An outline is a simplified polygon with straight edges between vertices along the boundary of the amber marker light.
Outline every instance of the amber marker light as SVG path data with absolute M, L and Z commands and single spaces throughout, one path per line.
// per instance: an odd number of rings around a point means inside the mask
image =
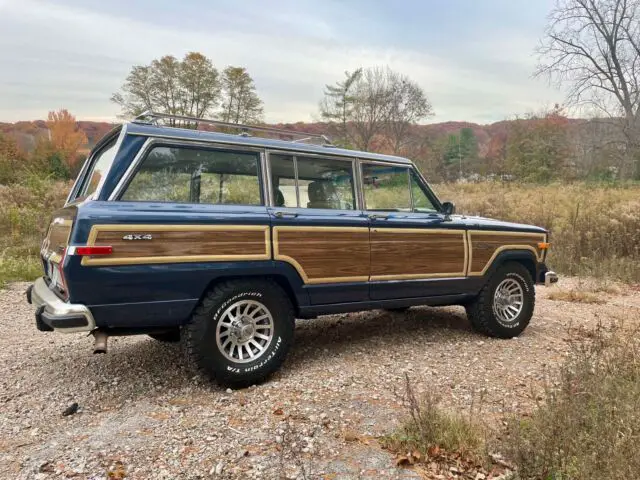
M 536 245 L 538 245 L 538 249 L 542 250 L 546 250 L 550 248 L 551 244 L 552 243 L 546 242 L 540 242 Z

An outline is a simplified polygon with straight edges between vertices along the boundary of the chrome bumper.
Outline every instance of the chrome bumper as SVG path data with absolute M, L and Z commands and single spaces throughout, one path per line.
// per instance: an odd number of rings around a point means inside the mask
M 56 331 L 68 333 L 88 331 L 92 331 L 96 328 L 95 321 L 90 311 L 85 305 L 66 303 L 51 291 L 42 277 L 35 281 L 27 296 L 29 300 L 36 308 L 36 321 L 38 325 L 43 324 Z
M 551 271 L 547 271 L 544 276 L 544 285 L 547 287 L 558 282 L 558 276 L 555 272 Z

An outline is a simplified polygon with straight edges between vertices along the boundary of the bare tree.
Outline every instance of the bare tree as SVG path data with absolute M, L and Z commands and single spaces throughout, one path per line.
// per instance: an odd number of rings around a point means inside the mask
M 353 137 L 356 147 L 361 150 L 368 151 L 375 136 L 381 133 L 385 130 L 390 115 L 392 98 L 391 91 L 391 70 L 387 67 L 375 67 L 365 70 L 354 86 L 354 99 L 350 125 L 353 129 Z
M 575 105 L 590 105 L 600 110 L 610 117 L 619 118 L 626 141 L 625 150 L 631 168 L 635 168 L 635 175 L 640 176 L 640 162 L 637 155 L 640 145 L 638 126 L 640 99 L 640 0 L 558 0 L 555 9 L 551 12 L 545 36 L 538 49 L 540 62 L 535 75 L 548 75 L 553 82 L 569 85 L 568 100 Z
M 433 115 L 432 107 L 424 92 L 421 87 L 407 77 L 393 72 L 388 72 L 389 76 L 390 92 L 390 105 L 388 123 L 388 134 L 391 140 L 394 154 L 399 154 L 401 149 L 405 146 L 410 137 L 410 129 L 412 125 L 417 123 L 425 118 Z

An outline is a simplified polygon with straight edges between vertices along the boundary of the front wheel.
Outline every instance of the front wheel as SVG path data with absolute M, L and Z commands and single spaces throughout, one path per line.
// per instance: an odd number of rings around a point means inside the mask
M 476 298 L 466 306 L 467 315 L 475 330 L 492 337 L 505 338 L 512 338 L 518 336 L 528 325 L 533 314 L 535 303 L 535 287 L 529 272 L 522 264 L 510 262 L 503 265 L 496 270 Z
M 218 284 L 207 294 L 181 333 L 188 358 L 201 373 L 224 386 L 244 387 L 262 382 L 282 364 L 292 343 L 294 334 L 294 312 L 288 297 L 276 283 L 269 281 L 249 281 L 237 280 Z

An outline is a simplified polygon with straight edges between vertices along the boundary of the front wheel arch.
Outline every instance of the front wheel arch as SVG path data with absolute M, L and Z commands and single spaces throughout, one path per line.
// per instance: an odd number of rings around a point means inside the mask
M 520 264 L 527 269 L 535 284 L 535 280 L 537 277 L 537 267 L 538 261 L 534 253 L 529 250 L 519 250 L 515 249 L 513 250 L 507 250 L 500 253 L 494 260 L 485 274 L 484 273 L 485 282 L 488 282 L 492 275 L 505 264 L 512 262 Z

